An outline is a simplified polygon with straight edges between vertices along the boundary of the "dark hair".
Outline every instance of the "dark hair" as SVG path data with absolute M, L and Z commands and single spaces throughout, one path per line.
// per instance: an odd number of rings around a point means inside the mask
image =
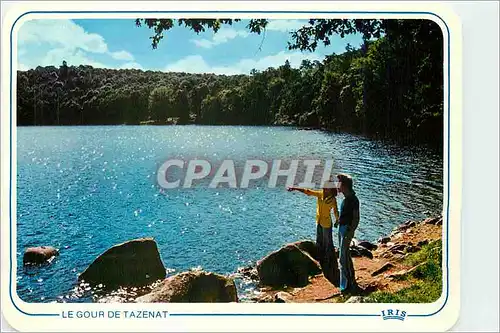
M 351 176 L 346 174 L 338 174 L 337 177 L 339 181 L 340 182 L 345 185 L 348 189 L 352 190 L 353 188 L 353 181 Z

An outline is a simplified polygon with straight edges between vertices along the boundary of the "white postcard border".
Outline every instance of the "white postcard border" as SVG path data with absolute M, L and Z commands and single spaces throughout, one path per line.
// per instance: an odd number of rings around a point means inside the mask
M 33 330 L 64 329 L 80 331 L 124 330 L 129 331 L 178 331 L 182 330 L 201 331 L 253 331 L 264 330 L 309 331 L 366 330 L 399 331 L 446 330 L 454 324 L 459 314 L 460 294 L 460 222 L 462 179 L 462 130 L 461 82 L 462 68 L 461 29 L 460 22 L 448 6 L 432 2 L 403 4 L 370 2 L 312 2 L 308 3 L 280 2 L 161 2 L 121 3 L 91 2 L 36 2 L 14 4 L 5 14 L 2 29 L 2 91 L 1 136 L 2 158 L 1 162 L 2 280 L 2 309 L 5 317 L 12 326 L 20 330 Z M 251 18 L 308 18 L 312 15 L 327 18 L 340 17 L 347 18 L 426 18 L 434 20 L 443 29 L 444 49 L 444 126 L 444 177 L 443 230 L 444 262 L 448 269 L 443 271 L 445 293 L 436 303 L 426 304 L 193 304 L 134 304 L 26 303 L 18 297 L 15 290 L 16 272 L 16 187 L 15 183 L 16 167 L 16 121 L 15 117 L 16 75 L 12 75 L 11 68 L 17 69 L 17 31 L 25 20 L 40 18 L 92 18 L 181 17 L 188 13 L 192 17 L 221 16 L 221 11 L 228 12 L 224 17 Z M 63 319 L 62 312 L 71 311 L 82 311 L 167 310 L 171 314 L 165 319 Z M 398 309 L 406 311 L 408 315 L 404 321 L 382 320 L 381 310 Z M 45 13 L 51 9 L 62 13 Z M 129 13 L 116 13 L 116 11 L 132 11 Z

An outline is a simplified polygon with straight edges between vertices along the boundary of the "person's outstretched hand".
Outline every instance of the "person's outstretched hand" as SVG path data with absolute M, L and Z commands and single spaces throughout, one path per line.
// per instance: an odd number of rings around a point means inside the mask
M 290 192 L 295 190 L 295 188 L 293 187 L 288 187 L 287 190 L 288 191 Z

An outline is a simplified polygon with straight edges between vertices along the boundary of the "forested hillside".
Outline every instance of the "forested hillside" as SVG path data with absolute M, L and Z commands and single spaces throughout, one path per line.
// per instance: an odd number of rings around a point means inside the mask
M 163 124 L 175 122 L 179 124 L 260 125 L 294 125 L 357 133 L 377 138 L 394 140 L 405 143 L 433 142 L 437 148 L 442 145 L 443 105 L 443 63 L 441 30 L 434 22 L 422 20 L 397 21 L 391 31 L 387 29 L 379 39 L 367 38 L 360 48 L 348 47 L 344 53 L 327 57 L 321 62 L 304 61 L 299 68 L 292 68 L 289 63 L 262 71 L 253 71 L 247 75 L 230 76 L 209 74 L 167 73 L 151 71 L 102 69 L 85 66 L 68 66 L 65 62 L 59 67 L 41 67 L 27 71 L 18 71 L 17 125 L 87 125 L 110 124 Z

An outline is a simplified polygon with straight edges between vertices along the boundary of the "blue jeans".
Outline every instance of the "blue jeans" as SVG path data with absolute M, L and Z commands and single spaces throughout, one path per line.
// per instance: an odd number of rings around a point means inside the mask
M 354 267 L 352 259 L 350 252 L 350 245 L 354 235 L 355 230 L 351 230 L 347 225 L 339 225 L 339 236 L 340 276 L 340 290 L 343 291 L 355 288 L 357 285 L 355 279 L 355 274 Z
M 326 279 L 330 281 L 333 285 L 338 286 L 339 276 L 336 254 L 334 249 L 332 233 L 332 228 L 325 228 L 318 224 L 317 226 L 316 243 L 320 265 L 322 269 L 324 275 Z

